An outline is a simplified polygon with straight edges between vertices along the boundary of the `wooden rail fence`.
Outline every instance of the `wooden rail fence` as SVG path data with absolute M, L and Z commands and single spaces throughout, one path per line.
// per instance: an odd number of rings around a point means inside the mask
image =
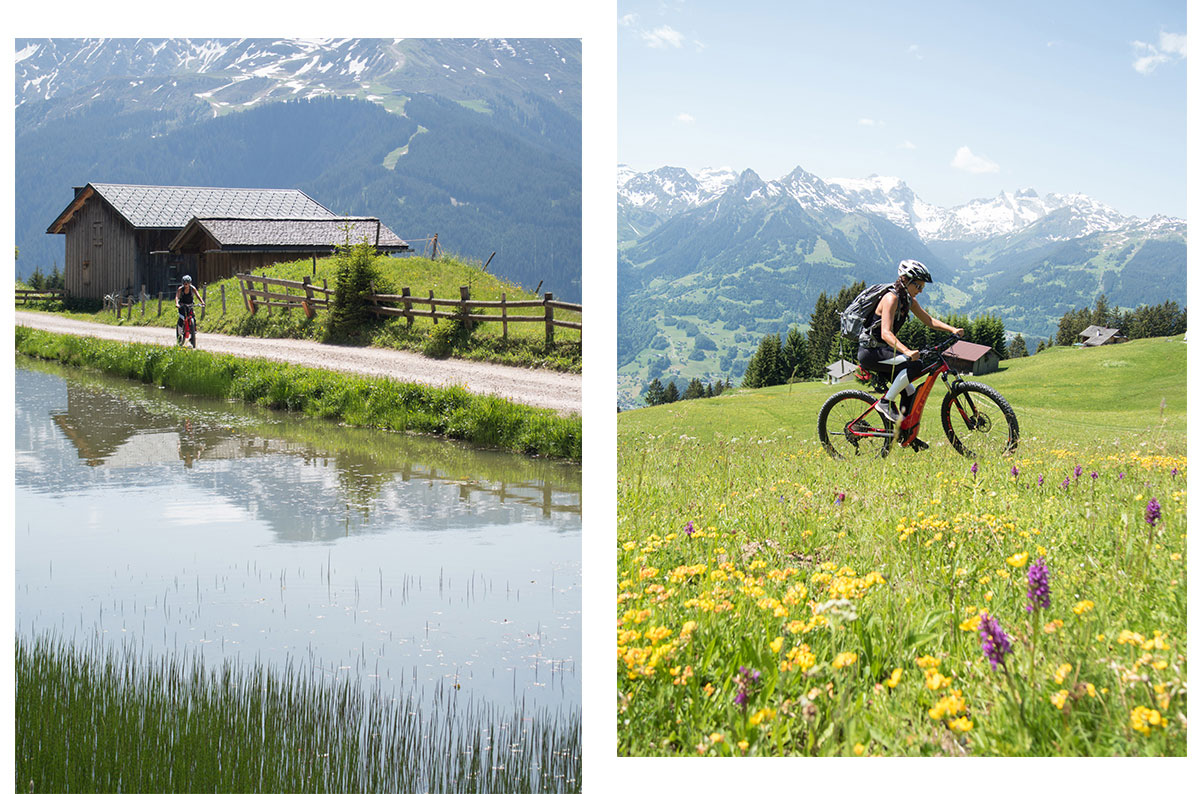
M 544 326 L 547 343 L 554 342 L 554 328 L 582 329 L 582 322 L 560 319 L 555 316 L 555 309 L 582 314 L 582 304 L 554 300 L 553 293 L 546 293 L 542 299 L 509 301 L 504 293 L 498 301 L 471 300 L 469 287 L 463 286 L 458 299 L 435 297 L 431 289 L 428 297 L 413 295 L 411 288 L 405 287 L 399 295 L 387 294 L 370 294 L 371 309 L 376 315 L 388 317 L 404 317 L 409 328 L 416 317 L 430 317 L 435 325 L 439 319 L 458 319 L 470 324 L 492 322 L 501 324 L 503 338 L 508 339 L 508 323 L 537 323 Z M 265 305 L 269 314 L 273 306 L 285 310 L 300 307 L 310 319 L 318 309 L 328 310 L 335 290 L 329 289 L 325 281 L 318 287 L 306 276 L 303 281 L 292 281 L 248 274 L 238 274 L 245 306 L 252 314 Z M 541 313 L 528 313 L 529 309 L 540 309 Z
M 431 289 L 428 297 L 412 295 L 410 288 L 403 288 L 400 295 L 374 294 L 370 296 L 374 312 L 380 316 L 405 316 L 407 326 L 411 327 L 415 317 L 430 317 L 436 325 L 438 319 L 459 319 L 471 326 L 475 323 L 497 322 L 502 324 L 502 336 L 507 340 L 509 323 L 539 323 L 544 325 L 547 343 L 553 343 L 555 327 L 582 330 L 582 322 L 555 319 L 555 309 L 582 313 L 582 305 L 555 300 L 552 293 L 546 293 L 542 299 L 509 301 L 503 292 L 499 301 L 471 300 L 469 287 L 462 286 L 459 299 L 435 298 Z M 542 308 L 542 314 L 508 313 L 512 309 L 531 309 Z M 472 313 L 472 310 L 498 310 L 493 314 Z M 428 309 L 414 309 L 413 305 L 428 306 Z M 453 311 L 439 310 L 438 307 L 453 307 Z
M 15 289 L 16 304 L 27 305 L 31 303 L 57 301 L 62 301 L 65 295 L 65 291 L 61 289 L 44 289 L 40 290 L 28 289 Z
M 254 315 L 261 306 L 265 306 L 269 315 L 273 306 L 286 310 L 297 307 L 302 309 L 308 318 L 314 317 L 317 309 L 328 309 L 334 291 L 327 288 L 327 284 L 323 279 L 321 287 L 313 284 L 307 276 L 300 282 L 247 274 L 238 274 L 244 301 L 249 312 Z M 271 286 L 279 287 L 278 291 L 270 291 Z

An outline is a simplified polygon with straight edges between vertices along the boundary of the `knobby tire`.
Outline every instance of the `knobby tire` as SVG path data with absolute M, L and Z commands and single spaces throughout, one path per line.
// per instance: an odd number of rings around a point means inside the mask
M 943 399 L 941 413 L 943 428 L 948 439 L 955 450 L 966 457 L 1008 456 L 1015 452 L 1019 437 L 1019 428 L 1015 413 L 1009 403 L 993 387 L 977 382 L 961 382 L 953 386 Z M 975 414 L 965 419 L 959 409 L 971 415 L 971 403 L 975 408 Z

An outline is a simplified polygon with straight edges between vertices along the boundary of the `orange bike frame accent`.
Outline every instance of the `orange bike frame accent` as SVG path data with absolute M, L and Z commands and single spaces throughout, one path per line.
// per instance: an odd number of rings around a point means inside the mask
M 907 448 L 916 437 L 923 408 L 934 386 L 938 376 L 950 370 L 943 365 L 928 374 L 928 376 L 918 389 L 909 413 L 904 418 L 898 427 L 897 438 L 904 437 L 901 446 Z

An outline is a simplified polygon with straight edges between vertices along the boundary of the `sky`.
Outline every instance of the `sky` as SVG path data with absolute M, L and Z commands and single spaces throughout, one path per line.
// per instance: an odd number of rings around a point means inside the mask
M 749 168 L 765 179 L 778 179 L 798 166 L 822 177 L 899 176 L 925 201 L 947 207 L 1028 187 L 1044 193 L 1084 193 L 1127 215 L 1186 217 L 1186 4 L 1183 0 L 1139 2 L 953 2 L 819 1 L 617 0 L 618 161 L 642 172 L 663 166 Z

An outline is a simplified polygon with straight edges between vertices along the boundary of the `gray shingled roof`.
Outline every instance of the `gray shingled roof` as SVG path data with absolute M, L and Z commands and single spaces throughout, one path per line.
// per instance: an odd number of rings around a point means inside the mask
M 1084 340 L 1081 346 L 1100 346 L 1115 338 L 1120 339 L 1119 334 L 1119 329 L 1105 328 L 1099 328 L 1099 330 Z
M 335 247 L 348 241 L 352 244 L 364 240 L 378 248 L 407 248 L 407 243 L 375 218 L 359 217 L 339 217 L 318 219 L 199 217 L 194 222 L 206 231 L 223 247 L 293 246 L 306 247 Z M 172 246 L 191 230 L 186 228 L 173 242 Z
M 299 190 L 135 185 L 90 183 L 93 188 L 136 228 L 181 228 L 194 216 L 217 216 L 271 218 L 332 218 L 337 216 Z
M 857 365 L 848 361 L 843 359 L 835 362 L 826 367 L 827 374 L 835 379 L 839 379 L 853 372 L 857 369 Z

